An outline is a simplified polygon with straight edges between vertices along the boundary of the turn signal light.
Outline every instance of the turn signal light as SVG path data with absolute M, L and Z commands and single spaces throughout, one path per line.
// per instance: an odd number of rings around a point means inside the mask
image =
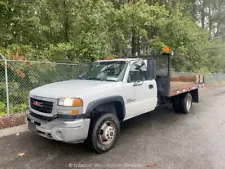
M 79 110 L 75 109 L 76 110 L 72 110 L 71 114 L 74 114 L 72 115 L 77 114 L 79 113 Z
M 82 107 L 83 105 L 83 101 L 81 99 L 77 98 L 73 99 L 73 101 L 72 106 L 77 107 Z

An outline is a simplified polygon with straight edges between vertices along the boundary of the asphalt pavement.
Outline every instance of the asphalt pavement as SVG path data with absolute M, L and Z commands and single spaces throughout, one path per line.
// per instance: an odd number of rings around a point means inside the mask
M 108 168 L 118 168 L 136 169 L 140 168 L 163 169 L 225 169 L 225 87 L 218 88 L 205 90 L 200 92 L 200 104 L 193 104 L 193 112 L 187 115 L 173 113 L 171 106 L 164 106 L 154 111 L 140 116 L 127 121 L 122 124 L 120 137 L 114 149 L 104 154 L 98 155 L 86 148 L 85 144 L 67 144 L 46 139 L 29 132 L 0 138 L 0 169 L 59 169 L 68 168 L 97 168 L 101 169 Z

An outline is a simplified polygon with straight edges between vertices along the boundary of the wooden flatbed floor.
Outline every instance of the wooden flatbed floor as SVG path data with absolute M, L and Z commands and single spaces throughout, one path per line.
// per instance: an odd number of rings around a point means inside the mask
M 175 81 L 171 81 L 170 84 L 170 88 L 171 92 L 174 91 L 186 88 L 190 88 L 196 86 L 196 83 L 194 82 L 189 82 Z

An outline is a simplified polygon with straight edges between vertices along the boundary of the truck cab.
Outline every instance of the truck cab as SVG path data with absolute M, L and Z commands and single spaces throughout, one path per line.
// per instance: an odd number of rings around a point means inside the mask
M 168 75 L 164 76 L 157 76 L 156 71 L 156 61 L 152 59 L 135 58 L 117 59 L 98 60 L 90 64 L 88 71 L 73 79 L 54 83 L 41 86 L 30 91 L 29 96 L 29 108 L 26 112 L 26 116 L 28 121 L 28 128 L 32 131 L 46 138 L 64 142 L 72 143 L 85 142 L 90 146 L 98 153 L 103 153 L 108 151 L 113 148 L 118 138 L 120 131 L 120 123 L 124 121 L 137 116 L 141 114 L 149 112 L 153 110 L 158 106 L 162 104 L 173 102 L 174 107 L 181 110 L 182 108 L 189 112 L 192 102 L 193 97 L 195 101 L 199 93 L 187 91 L 183 93 L 182 97 L 175 96 L 170 97 L 169 89 L 164 89 L 169 87 L 170 79 Z

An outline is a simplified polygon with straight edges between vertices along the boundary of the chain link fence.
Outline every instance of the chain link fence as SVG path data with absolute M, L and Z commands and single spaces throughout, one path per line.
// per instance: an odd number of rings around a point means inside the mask
M 225 73 L 200 73 L 201 74 L 204 76 L 204 83 L 210 86 L 215 85 L 225 84 Z M 185 75 L 183 76 L 195 75 L 200 74 L 198 73 L 182 72 L 173 72 L 172 75 Z
M 89 68 L 87 64 L 74 64 L 66 63 L 44 62 L 33 61 L 11 60 L 7 60 L 0 54 L 0 115 L 8 115 L 18 113 L 23 113 L 27 107 L 28 99 L 28 94 L 31 89 L 47 84 L 60 81 L 74 79 L 80 74 L 84 72 Z M 205 74 L 204 77 L 205 83 L 209 85 L 217 84 L 225 82 L 225 73 L 217 73 L 213 74 Z M 193 75 L 193 73 L 180 73 L 176 72 L 175 74 L 182 75 Z
M 206 74 L 204 75 L 205 81 L 206 84 L 211 85 L 225 84 L 225 73 L 214 73 L 210 74 Z
M 23 113 L 27 107 L 28 99 L 28 94 L 31 89 L 47 84 L 60 81 L 74 79 L 82 72 L 86 71 L 88 68 L 87 64 L 77 64 L 63 63 L 47 62 L 29 61 L 11 60 L 7 60 L 3 57 L 0 61 L 0 116 L 2 115 L 9 114 L 7 115 L 18 113 Z

